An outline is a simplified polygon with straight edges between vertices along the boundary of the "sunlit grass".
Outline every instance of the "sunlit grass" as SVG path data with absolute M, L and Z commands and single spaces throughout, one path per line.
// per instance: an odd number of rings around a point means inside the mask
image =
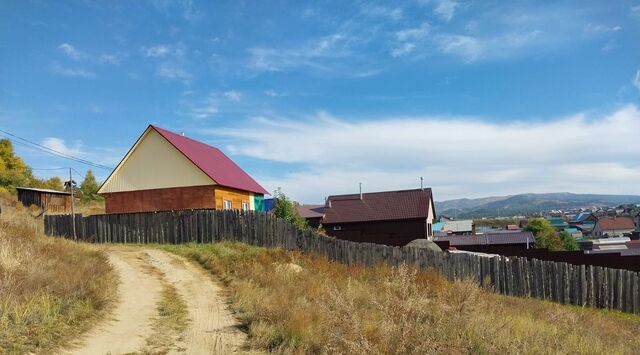
M 561 305 L 538 300 L 509 297 L 495 294 L 479 287 L 470 281 L 449 282 L 434 272 L 420 272 L 408 267 L 393 268 L 383 265 L 372 267 L 351 266 L 330 262 L 323 258 L 276 249 L 266 249 L 227 242 L 207 245 L 161 246 L 165 249 L 194 259 L 227 284 L 232 306 L 247 327 L 252 347 L 283 353 L 423 354 L 434 353 L 636 353 L 640 347 L 640 317 L 609 311 Z
M 83 245 L 66 240 L 45 237 L 42 232 L 42 221 L 34 219 L 27 209 L 22 208 L 14 209 L 5 204 L 2 209 L 2 217 L 0 221 L 0 353 L 8 353 L 49 352 L 88 328 L 110 304 L 115 296 L 117 280 L 104 254 Z

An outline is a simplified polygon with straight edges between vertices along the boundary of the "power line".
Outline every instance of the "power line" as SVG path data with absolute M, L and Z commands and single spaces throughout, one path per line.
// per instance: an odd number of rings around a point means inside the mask
M 99 164 L 58 151 L 23 138 L 6 131 L 0 130 L 4 134 L 15 138 L 20 140 L 23 142 L 20 142 L 13 140 L 14 143 L 18 143 L 28 147 L 36 149 L 44 152 L 50 154 L 55 155 L 62 158 L 70 160 L 87 165 L 107 170 L 112 170 L 114 168 Z

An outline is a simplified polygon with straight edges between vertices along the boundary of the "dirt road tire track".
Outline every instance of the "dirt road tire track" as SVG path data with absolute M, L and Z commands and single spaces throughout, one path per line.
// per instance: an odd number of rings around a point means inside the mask
M 246 340 L 246 335 L 238 329 L 239 323 L 227 307 L 225 298 L 221 296 L 221 288 L 214 283 L 210 276 L 205 270 L 181 257 L 155 249 L 147 249 L 145 252 L 151 265 L 165 274 L 165 280 L 173 285 L 186 303 L 190 320 L 185 336 L 185 342 L 184 346 L 187 354 L 227 354 L 239 352 Z
M 246 340 L 246 334 L 239 330 L 239 323 L 228 308 L 226 300 L 221 294 L 221 289 L 205 270 L 181 257 L 160 250 L 129 247 L 106 247 L 104 250 L 120 279 L 117 304 L 112 312 L 106 319 L 84 335 L 64 353 L 85 355 L 138 353 L 145 350 L 146 339 L 153 335 L 153 322 L 158 313 L 158 304 L 164 282 L 174 286 L 187 306 L 189 322 L 183 338 L 173 349 L 169 353 L 188 354 L 227 354 L 243 352 L 242 348 Z M 154 268 L 159 272 L 152 272 Z
M 118 299 L 116 307 L 106 320 L 92 329 L 81 338 L 79 347 L 70 349 L 67 354 L 121 354 L 135 352 L 144 347 L 146 338 L 152 333 L 151 323 L 153 318 L 157 313 L 156 305 L 159 299 L 162 286 L 161 280 L 146 271 L 144 263 L 139 257 L 141 253 L 134 249 L 125 251 L 121 250 L 107 251 L 110 262 L 119 276 L 120 282 L 118 289 Z

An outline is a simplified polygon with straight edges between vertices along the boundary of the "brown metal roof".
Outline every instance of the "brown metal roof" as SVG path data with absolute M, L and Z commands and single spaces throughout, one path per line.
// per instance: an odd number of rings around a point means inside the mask
M 322 218 L 324 214 L 323 212 L 324 208 L 324 205 L 296 205 L 296 209 L 300 216 L 304 218 Z
M 494 245 L 517 244 L 524 244 L 528 242 L 532 244 L 536 241 L 532 233 L 527 231 L 528 232 L 500 233 L 495 233 L 472 235 L 460 235 L 438 236 L 434 237 L 434 241 L 449 241 L 451 246 L 474 245 Z
M 632 218 L 626 217 L 616 217 L 612 218 L 600 218 L 597 223 L 600 227 L 601 230 L 626 230 L 635 228 L 634 223 Z
M 71 195 L 71 193 L 69 192 L 56 190 L 48 189 L 37 188 L 21 187 L 16 187 L 16 190 L 33 191 L 43 193 L 54 194 Z
M 433 203 L 431 188 L 426 188 L 423 190 L 421 189 L 364 193 L 361 200 L 359 194 L 337 195 L 329 196 L 325 206 L 323 224 L 396 220 L 403 220 L 424 218 L 428 217 L 429 209 L 429 205 Z

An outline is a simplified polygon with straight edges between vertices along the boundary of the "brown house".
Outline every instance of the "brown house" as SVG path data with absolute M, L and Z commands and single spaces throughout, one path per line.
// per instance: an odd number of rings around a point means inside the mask
M 45 213 L 61 214 L 66 213 L 70 213 L 71 209 L 71 196 L 70 192 L 46 189 L 21 187 L 17 187 L 18 200 L 25 206 L 28 207 L 34 205 L 44 210 Z
M 361 242 L 367 242 L 398 246 L 403 246 L 416 239 L 431 239 L 433 235 L 432 226 L 435 213 L 431 188 L 413 190 L 393 191 L 329 196 L 325 205 L 322 224 L 327 234 L 339 239 Z
M 99 189 L 98 193 L 104 196 L 106 213 L 117 213 L 163 211 L 186 209 L 226 209 L 263 210 L 265 189 L 261 186 L 219 149 L 164 129 L 150 125 Z
M 324 205 L 296 205 L 296 209 L 299 215 L 306 220 L 308 225 L 313 228 L 318 228 L 324 215 Z
M 605 218 L 601 218 L 597 221 L 593 230 L 593 235 L 599 238 L 604 237 L 616 237 L 634 233 L 635 227 L 633 219 L 629 217 L 607 217 Z

